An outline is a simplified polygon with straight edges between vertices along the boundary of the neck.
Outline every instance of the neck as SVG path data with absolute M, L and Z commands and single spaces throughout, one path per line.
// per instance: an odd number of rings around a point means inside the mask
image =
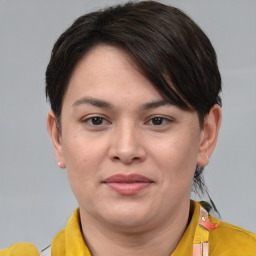
M 189 218 L 189 203 L 180 207 L 175 212 L 174 216 L 171 216 L 168 222 L 158 224 L 153 226 L 141 227 L 135 230 L 133 228 L 130 230 L 126 228 L 114 227 L 111 225 L 102 225 L 102 222 L 96 221 L 88 216 L 80 212 L 81 217 L 81 221 L 84 238 L 92 256 L 120 256 L 118 255 L 127 256 L 135 255 L 144 256 L 148 255 L 155 256 L 169 256 L 174 251 L 187 227 Z

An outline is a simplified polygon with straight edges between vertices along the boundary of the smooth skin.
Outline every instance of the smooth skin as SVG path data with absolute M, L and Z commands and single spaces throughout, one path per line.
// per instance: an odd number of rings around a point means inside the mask
M 51 110 L 48 114 L 47 125 L 57 160 L 62 168 L 67 168 L 69 181 L 74 194 L 79 204 L 82 230 L 87 244 L 93 256 L 146 255 L 166 256 L 172 254 L 188 224 L 190 201 L 191 186 L 196 165 L 206 166 L 215 146 L 221 121 L 221 111 L 219 106 L 214 105 L 205 119 L 204 126 L 200 127 L 197 113 L 193 111 L 186 111 L 167 103 L 161 95 L 152 84 L 139 70 L 128 55 L 123 50 L 107 45 L 99 45 L 88 52 L 77 65 L 74 70 L 64 97 L 61 118 L 61 129 L 56 128 L 55 115 Z M 104 180 L 115 174 L 140 174 L 150 179 L 152 184 L 132 195 L 122 195 L 104 184 Z

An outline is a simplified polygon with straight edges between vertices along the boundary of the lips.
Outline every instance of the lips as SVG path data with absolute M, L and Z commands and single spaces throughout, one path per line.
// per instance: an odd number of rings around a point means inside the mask
M 142 190 L 148 187 L 152 184 L 153 184 L 153 181 L 146 177 L 141 175 L 135 174 L 125 175 L 121 174 L 117 174 L 117 175 L 110 176 L 110 177 L 106 179 L 103 183 L 107 185 L 107 186 L 115 191 L 120 194 L 125 195 L 131 195 L 139 193 Z

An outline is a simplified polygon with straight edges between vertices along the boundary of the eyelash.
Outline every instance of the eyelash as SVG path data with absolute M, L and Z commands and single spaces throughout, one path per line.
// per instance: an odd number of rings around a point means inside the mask
M 101 116 L 92 116 L 83 120 L 82 122 L 94 127 L 101 127 L 107 124 L 110 124 L 110 122 L 105 118 Z M 144 123 L 147 125 L 151 125 L 157 127 L 163 127 L 163 126 L 173 122 L 173 120 L 172 119 L 161 116 L 153 116 L 146 122 Z M 161 122 L 157 124 L 155 123 L 154 125 L 154 121 L 159 122 Z M 98 124 L 93 123 L 94 121 L 99 122 Z
M 157 126 L 161 126 L 161 127 L 165 125 L 173 122 L 173 120 L 172 119 L 161 116 L 154 116 L 152 117 L 145 123 L 148 124 L 151 122 L 152 124 L 150 125 Z M 158 122 L 159 121 L 161 121 L 161 124 L 154 124 L 152 123 L 154 119 Z
M 106 123 L 111 123 L 107 121 L 107 119 L 101 116 L 92 116 L 87 118 L 81 121 L 84 123 L 86 123 L 90 125 L 95 127 L 99 126 L 99 127 L 105 124 Z M 93 118 L 95 122 L 96 121 L 98 121 L 95 119 L 100 119 L 101 121 L 101 123 L 99 124 L 93 124 Z M 104 123 L 104 124 L 102 123 L 103 121 Z

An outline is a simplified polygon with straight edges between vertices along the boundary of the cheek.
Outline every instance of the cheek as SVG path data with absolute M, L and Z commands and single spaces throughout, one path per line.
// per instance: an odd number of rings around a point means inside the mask
M 157 164 L 157 166 L 162 172 L 162 178 L 165 182 L 177 184 L 181 182 L 189 183 L 192 181 L 197 161 L 197 157 L 198 143 L 196 139 L 192 136 L 179 136 L 177 135 L 154 144 L 155 146 L 154 160 Z
M 74 140 L 66 146 L 64 150 L 67 170 L 68 179 L 72 190 L 74 195 L 79 203 L 79 205 L 83 203 L 90 204 L 90 197 L 91 191 L 95 191 L 95 185 L 97 181 L 97 171 L 98 173 L 97 165 L 99 157 L 96 150 L 90 146 L 85 146 L 87 145 L 80 140 Z
M 101 151 L 99 150 L 101 145 L 99 145 L 96 143 L 92 143 L 84 136 L 78 135 L 80 136 L 66 136 L 63 142 L 63 151 L 65 159 L 68 175 L 68 177 L 72 187 L 83 187 L 85 184 L 90 182 L 93 178 L 97 168 L 97 164 L 101 156 L 100 153 Z
M 74 167 L 78 168 L 79 166 L 83 166 L 89 164 L 97 163 L 100 158 L 102 157 L 102 153 L 105 147 L 104 139 L 98 138 L 98 139 L 81 129 L 76 129 L 71 127 L 70 129 L 72 132 L 67 131 L 64 138 L 63 145 L 63 151 L 67 166 Z
M 104 136 L 94 136 L 88 133 L 81 129 L 77 129 L 76 131 L 74 127 L 69 129 L 70 132 L 66 131 L 63 142 L 63 150 L 66 163 L 69 181 L 71 186 L 74 193 L 75 194 L 74 190 L 81 191 L 93 186 L 95 186 L 99 183 L 102 176 L 102 172 L 106 167 L 107 163 L 108 149 L 108 139 Z

